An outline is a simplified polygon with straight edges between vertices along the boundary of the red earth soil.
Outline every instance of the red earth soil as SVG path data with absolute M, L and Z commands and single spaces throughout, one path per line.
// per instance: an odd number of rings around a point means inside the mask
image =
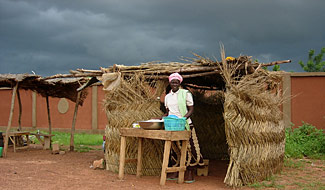
M 160 176 L 143 176 L 140 178 L 136 178 L 135 175 L 126 175 L 124 180 L 118 180 L 118 174 L 105 170 L 97 169 L 95 170 L 91 168 L 93 161 L 98 160 L 104 157 L 103 151 L 97 150 L 92 150 L 88 152 L 81 153 L 68 151 L 64 154 L 51 154 L 51 150 L 42 150 L 40 146 L 36 145 L 31 145 L 30 149 L 22 150 L 17 150 L 16 154 L 10 146 L 8 150 L 7 158 L 0 158 L 0 189 L 56 189 L 54 190 L 63 189 L 139 189 L 143 190 L 152 189 L 180 189 L 184 190 L 189 189 L 201 190 L 230 189 L 223 182 L 226 173 L 228 161 L 210 161 L 209 166 L 209 176 L 195 176 L 195 183 L 187 184 L 177 184 L 176 181 L 167 181 L 165 186 L 160 186 Z

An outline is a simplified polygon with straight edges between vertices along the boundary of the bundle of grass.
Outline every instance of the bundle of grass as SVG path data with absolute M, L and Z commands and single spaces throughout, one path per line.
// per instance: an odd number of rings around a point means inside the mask
M 223 77 L 226 83 L 226 87 L 224 109 L 225 131 L 228 144 L 230 151 L 230 161 L 226 177 L 224 181 L 227 185 L 234 186 L 240 186 L 262 180 L 271 175 L 278 172 L 282 169 L 283 163 L 285 143 L 285 133 L 280 106 L 283 102 L 280 91 L 281 77 L 280 73 L 274 72 L 268 72 L 263 69 L 257 68 L 252 74 L 242 75 L 238 73 L 238 64 L 223 64 L 221 67 Z M 223 62 L 225 62 L 224 52 L 222 52 Z
M 163 114 L 160 110 L 160 100 L 156 98 L 159 97 L 162 92 L 163 91 L 158 89 L 164 89 L 166 85 L 163 81 L 146 81 L 141 73 L 135 73 L 134 75 L 127 77 L 121 77 L 119 73 L 111 73 L 109 74 L 120 78 L 117 80 L 113 77 L 115 82 L 120 81 L 114 84 L 114 88 L 110 89 L 106 92 L 105 105 L 108 121 L 105 132 L 107 140 L 106 141 L 106 149 L 105 153 L 106 165 L 107 170 L 117 172 L 118 170 L 120 145 L 120 137 L 119 128 L 131 128 L 133 123 L 139 121 L 161 116 Z M 156 140 L 145 139 L 144 141 L 143 160 L 143 175 L 159 175 L 161 168 L 163 149 L 163 142 Z M 127 140 L 126 155 L 126 159 L 137 159 L 137 141 L 134 137 Z M 136 162 L 128 162 L 125 167 L 125 172 L 131 174 L 136 174 Z M 104 83 L 104 88 L 108 88 L 111 83 L 106 87 Z

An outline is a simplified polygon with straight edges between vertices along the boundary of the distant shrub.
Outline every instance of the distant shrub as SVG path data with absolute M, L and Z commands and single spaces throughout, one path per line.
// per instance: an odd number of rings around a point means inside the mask
M 303 123 L 303 125 L 298 128 L 287 128 L 286 131 L 286 137 L 285 156 L 288 158 L 300 158 L 304 157 L 315 158 L 325 158 L 325 135 L 324 130 L 320 129 L 320 130 L 313 126 L 307 123 Z

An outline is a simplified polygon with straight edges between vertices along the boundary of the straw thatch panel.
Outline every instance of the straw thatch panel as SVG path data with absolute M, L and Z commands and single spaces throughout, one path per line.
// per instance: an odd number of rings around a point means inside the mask
M 226 177 L 224 182 L 231 186 L 240 186 L 262 180 L 271 175 L 280 171 L 283 165 L 285 141 L 284 125 L 280 106 L 283 102 L 280 89 L 281 77 L 279 73 L 273 72 L 268 72 L 262 69 L 256 70 L 253 74 L 238 78 L 233 77 L 236 70 L 236 66 L 222 67 L 227 88 L 225 95 L 224 112 L 225 126 L 225 130 L 228 144 L 230 148 L 230 161 Z
M 162 93 L 163 86 L 167 85 L 163 82 L 149 82 L 144 79 L 143 75 L 139 74 L 136 74 L 128 78 L 120 78 L 119 84 L 115 85 L 114 89 L 107 91 L 105 97 L 106 98 L 105 105 L 108 121 L 105 132 L 107 140 L 105 157 L 106 163 L 106 169 L 117 172 L 118 171 L 120 142 L 119 128 L 132 127 L 132 123 L 139 121 L 161 116 L 163 114 L 160 109 L 160 100 L 156 98 Z M 161 168 L 163 149 L 163 145 L 162 141 L 144 139 L 143 160 L 143 175 L 159 175 Z M 133 159 L 137 158 L 137 142 L 135 138 L 130 138 L 127 140 L 126 155 L 126 159 Z M 125 167 L 125 173 L 136 174 L 136 163 L 127 163 Z M 104 88 L 106 87 L 104 83 Z

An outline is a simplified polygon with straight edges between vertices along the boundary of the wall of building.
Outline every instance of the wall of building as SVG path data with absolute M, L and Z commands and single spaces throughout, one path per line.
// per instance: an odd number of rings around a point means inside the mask
M 325 129 L 325 73 L 286 73 L 283 82 L 284 96 L 288 98 L 283 104 L 284 121 L 288 128 L 292 122 L 296 126 L 302 125 L 302 121 L 309 123 L 319 128 Z M 78 113 L 76 123 L 76 131 L 83 131 L 93 133 L 99 133 L 103 134 L 107 122 L 107 118 L 103 107 L 104 93 L 101 85 L 86 88 L 88 89 L 88 95 L 83 104 L 78 109 Z M 46 102 L 45 98 L 31 91 L 19 90 L 22 104 L 22 109 L 21 126 L 27 130 L 35 130 L 37 129 L 48 130 L 48 118 Z M 55 98 L 49 97 L 49 100 L 52 130 L 71 131 L 72 122 L 75 106 L 74 102 L 67 100 L 68 104 L 68 108 L 66 114 L 59 111 L 60 98 Z M 5 131 L 8 123 L 11 105 L 11 99 L 12 89 L 0 89 L 0 130 Z M 12 124 L 12 128 L 18 128 L 19 105 L 16 97 Z
M 103 133 L 107 122 L 105 111 L 103 107 L 104 93 L 101 86 L 94 86 L 86 89 L 88 93 L 87 97 L 84 101 L 83 105 L 78 108 L 76 123 L 75 127 L 77 131 L 84 131 L 96 133 Z M 48 130 L 49 126 L 46 98 L 41 96 L 34 92 L 27 90 L 19 90 L 22 104 L 21 126 L 25 129 L 32 130 L 40 129 L 43 130 Z M 63 102 L 67 102 L 66 112 L 63 113 L 59 111 L 59 102 L 63 100 L 60 98 L 55 98 L 49 97 L 49 107 L 52 130 L 69 131 L 71 130 L 74 111 L 75 109 L 75 103 L 67 99 Z M 8 123 L 11 105 L 12 91 L 11 89 L 0 89 L 0 109 L 3 111 L 0 115 L 0 129 L 4 130 L 7 127 Z M 18 101 L 16 96 L 15 100 L 14 111 L 12 121 L 12 128 L 18 128 L 19 106 Z
M 7 126 L 9 118 L 11 106 L 12 93 L 12 89 L 1 89 L 0 92 L 0 111 L 1 109 L 0 118 L 0 126 Z M 32 126 L 32 119 L 31 121 L 32 115 L 32 108 L 31 110 L 32 104 L 32 95 L 29 91 L 21 90 L 19 91 L 22 104 L 22 108 L 21 123 L 22 126 Z M 16 96 L 15 101 L 14 112 L 12 120 L 12 126 L 19 126 L 18 124 L 19 106 L 18 101 Z
M 291 76 L 291 119 L 292 123 L 296 126 L 300 126 L 303 122 L 311 124 L 319 128 L 325 129 L 325 73 L 306 73 L 300 74 L 298 73 L 294 74 L 294 72 Z

